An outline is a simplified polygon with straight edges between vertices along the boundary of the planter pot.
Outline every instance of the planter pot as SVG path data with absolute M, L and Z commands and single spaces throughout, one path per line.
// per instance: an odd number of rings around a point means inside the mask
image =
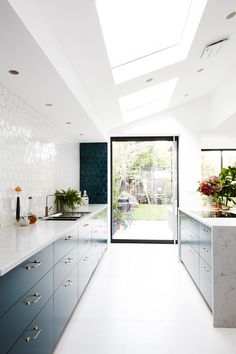
M 207 196 L 206 199 L 206 203 L 205 210 L 212 210 L 212 206 L 213 200 L 212 196 Z

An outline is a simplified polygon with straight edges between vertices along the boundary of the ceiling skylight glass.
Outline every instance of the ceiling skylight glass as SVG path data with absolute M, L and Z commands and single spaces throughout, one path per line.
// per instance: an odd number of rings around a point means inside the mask
M 207 0 L 110 0 L 96 0 L 96 4 L 110 61 L 115 81 L 117 83 L 142 75 L 173 63 L 186 58 L 201 17 L 206 4 Z M 150 57 L 152 59 L 149 64 Z
M 120 98 L 119 101 L 123 118 L 125 122 L 133 121 L 150 115 L 161 111 L 167 109 L 174 91 L 178 78 L 173 79 L 143 90 L 138 91 L 136 92 Z

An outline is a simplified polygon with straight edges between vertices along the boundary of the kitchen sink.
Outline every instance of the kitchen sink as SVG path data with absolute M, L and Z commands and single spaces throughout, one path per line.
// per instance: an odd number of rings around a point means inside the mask
M 89 212 L 66 212 L 62 213 L 58 213 L 50 215 L 46 217 L 42 218 L 42 220 L 57 221 L 55 220 L 62 221 L 75 221 L 89 214 Z

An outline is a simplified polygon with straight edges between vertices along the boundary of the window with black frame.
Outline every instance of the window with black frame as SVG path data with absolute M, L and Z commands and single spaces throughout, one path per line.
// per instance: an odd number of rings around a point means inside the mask
M 201 173 L 202 179 L 206 178 L 213 175 L 219 175 L 220 172 L 223 167 L 227 167 L 229 166 L 236 167 L 236 149 L 202 149 L 201 152 Z

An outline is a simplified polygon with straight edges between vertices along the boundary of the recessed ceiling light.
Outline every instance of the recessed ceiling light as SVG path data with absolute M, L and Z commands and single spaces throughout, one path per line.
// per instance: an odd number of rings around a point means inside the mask
M 199 73 L 203 71 L 204 69 L 205 68 L 201 68 L 196 71 L 199 72 Z
M 187 92 L 184 96 L 184 97 L 188 97 L 189 95 Z
M 52 107 L 54 105 L 50 103 L 46 103 L 45 105 L 49 107 Z
M 69 121 L 65 123 L 68 125 L 71 125 L 73 123 Z
M 17 75 L 20 73 L 16 70 L 9 70 L 8 72 L 13 75 Z
M 147 80 L 146 78 L 146 83 L 148 83 L 154 80 L 152 79 L 154 78 L 148 78 Z
M 229 13 L 226 17 L 227 20 L 231 19 L 236 15 L 236 11 L 232 11 L 234 12 Z

